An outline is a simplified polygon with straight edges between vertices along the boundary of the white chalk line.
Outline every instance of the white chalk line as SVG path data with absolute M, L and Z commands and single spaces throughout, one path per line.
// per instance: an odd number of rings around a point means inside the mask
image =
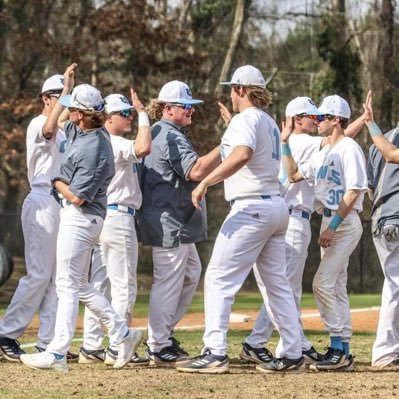
M 193 330 L 202 329 L 206 326 L 203 324 L 199 324 L 201 325 L 182 326 L 174 328 L 176 330 Z M 371 307 L 354 309 L 351 309 L 351 313 L 358 313 L 370 311 L 377 311 L 381 308 L 378 306 Z M 321 317 L 318 311 L 313 313 L 302 314 L 302 319 Z M 21 346 L 23 349 L 35 347 L 36 343 L 29 343 L 23 344 Z M 246 320 L 242 322 L 247 322 L 251 320 L 251 317 L 247 315 L 242 315 Z M 83 342 L 83 338 L 76 338 L 71 341 L 74 342 Z M 144 328 L 141 330 L 145 331 L 148 330 Z M 234 315 L 234 313 L 231 314 Z

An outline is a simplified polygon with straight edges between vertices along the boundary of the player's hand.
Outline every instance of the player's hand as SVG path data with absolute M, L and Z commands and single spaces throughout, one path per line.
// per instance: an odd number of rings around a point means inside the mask
M 218 103 L 220 114 L 224 121 L 227 126 L 230 122 L 232 118 L 232 115 L 228 109 L 225 105 L 219 102 Z
M 374 121 L 372 103 L 372 91 L 368 91 L 365 103 L 363 103 L 363 107 L 364 111 L 363 115 L 365 123 L 367 124 L 375 122 Z
M 77 66 L 77 63 L 72 63 L 65 71 L 63 77 L 64 75 L 64 91 L 67 91 L 65 92 L 70 93 L 72 90 L 74 86 L 74 76 L 75 70 Z
M 204 197 L 207 191 L 207 186 L 202 182 L 200 182 L 196 188 L 192 191 L 192 202 L 196 209 L 202 210 L 201 205 L 200 207 L 199 203 Z
M 287 117 L 285 121 L 282 121 L 281 140 L 283 143 L 287 143 L 290 135 L 291 135 L 292 132 L 294 127 L 294 121 L 293 117 Z
M 330 228 L 326 228 L 321 234 L 319 238 L 318 242 L 321 247 L 326 248 L 330 247 L 333 239 L 335 235 L 335 230 Z
M 132 104 L 136 111 L 139 112 L 145 111 L 145 107 L 144 106 L 140 100 L 138 96 L 137 92 L 134 91 L 134 89 L 130 89 Z

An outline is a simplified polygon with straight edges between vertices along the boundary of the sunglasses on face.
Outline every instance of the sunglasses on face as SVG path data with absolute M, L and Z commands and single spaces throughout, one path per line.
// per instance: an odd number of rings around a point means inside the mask
M 124 118 L 129 118 L 132 114 L 132 110 L 128 109 L 130 110 L 123 110 L 118 112 L 112 113 L 115 114 L 116 114 Z
M 316 118 L 317 121 L 320 122 L 321 122 L 327 119 L 327 120 L 331 120 L 335 118 L 335 116 L 333 115 L 317 115 Z
M 178 107 L 183 109 L 185 110 L 189 110 L 193 108 L 193 105 L 189 104 L 170 104 L 170 106 Z
M 317 120 L 317 115 L 316 115 L 300 114 L 296 116 L 303 118 L 301 117 L 307 117 L 312 120 Z

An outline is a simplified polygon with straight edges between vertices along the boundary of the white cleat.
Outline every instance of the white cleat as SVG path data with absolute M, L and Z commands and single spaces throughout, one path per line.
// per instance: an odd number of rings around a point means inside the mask
M 20 359 L 22 363 L 29 367 L 33 369 L 54 369 L 60 371 L 67 371 L 68 369 L 67 363 L 66 356 L 63 356 L 63 358 L 58 360 L 53 353 L 45 352 L 30 354 L 25 354 L 21 355 Z
M 118 369 L 122 368 L 130 362 L 133 356 L 141 342 L 143 337 L 143 331 L 139 329 L 129 328 L 129 333 L 118 346 L 118 357 L 113 366 L 113 368 Z

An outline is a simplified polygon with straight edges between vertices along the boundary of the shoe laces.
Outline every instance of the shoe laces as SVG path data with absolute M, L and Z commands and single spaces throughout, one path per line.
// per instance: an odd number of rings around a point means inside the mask
M 20 344 L 18 340 L 10 339 L 8 341 L 8 345 L 13 351 L 18 352 L 22 352 L 22 349 L 20 348 Z

